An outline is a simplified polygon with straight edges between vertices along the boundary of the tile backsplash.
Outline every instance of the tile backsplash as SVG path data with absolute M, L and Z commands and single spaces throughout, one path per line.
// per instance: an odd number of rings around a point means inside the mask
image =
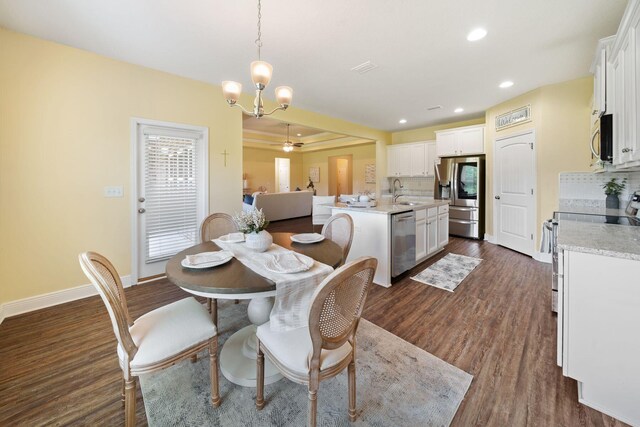
M 560 206 L 567 205 L 581 205 L 591 207 L 604 207 L 606 195 L 604 194 L 603 185 L 612 178 L 618 178 L 618 182 L 627 177 L 626 187 L 620 196 L 621 206 L 625 206 L 632 193 L 640 190 L 640 172 L 617 173 L 607 173 L 609 172 L 595 174 L 586 172 L 566 172 L 559 175 L 559 192 Z
M 404 188 L 398 190 L 398 193 L 406 196 L 425 197 L 433 197 L 434 191 L 434 177 L 400 177 L 399 179 Z M 397 178 L 393 177 L 388 177 L 385 184 L 382 189 L 383 194 L 387 193 L 391 195 L 393 186 L 393 181 Z

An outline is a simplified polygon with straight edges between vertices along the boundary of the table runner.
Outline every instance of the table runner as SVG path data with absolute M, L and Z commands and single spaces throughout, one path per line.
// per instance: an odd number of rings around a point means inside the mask
M 308 311 L 312 296 L 317 286 L 333 271 L 332 267 L 314 260 L 313 266 L 308 270 L 303 272 L 286 274 L 269 271 L 265 267 L 265 263 L 272 260 L 274 256 L 286 253 L 290 251 L 274 243 L 266 252 L 257 252 L 250 249 L 243 243 L 228 243 L 215 238 L 214 243 L 222 249 L 231 251 L 236 259 L 256 273 L 275 282 L 276 286 L 276 293 L 274 305 L 270 315 L 270 328 L 274 331 L 285 331 L 308 326 Z M 312 259 L 305 255 L 296 252 L 297 256 Z

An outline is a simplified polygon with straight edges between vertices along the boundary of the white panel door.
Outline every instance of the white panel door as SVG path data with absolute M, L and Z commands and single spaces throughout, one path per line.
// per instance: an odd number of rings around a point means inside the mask
M 535 169 L 533 144 L 534 138 L 532 132 L 523 135 L 497 140 L 495 146 L 496 153 L 495 176 L 495 210 L 497 222 L 497 231 L 496 235 L 498 244 L 528 255 L 532 255 L 534 250 L 534 230 L 535 212 L 534 195 Z
M 135 153 L 135 169 L 133 173 L 135 180 L 135 191 L 133 204 L 135 219 L 133 231 L 135 241 L 133 253 L 133 281 L 164 274 L 167 260 L 178 252 L 199 242 L 199 227 L 208 210 L 207 163 L 207 130 L 183 125 L 138 120 L 134 119 L 135 139 L 133 141 Z
M 290 192 L 290 159 L 286 158 L 275 158 L 276 178 L 276 188 L 278 192 Z

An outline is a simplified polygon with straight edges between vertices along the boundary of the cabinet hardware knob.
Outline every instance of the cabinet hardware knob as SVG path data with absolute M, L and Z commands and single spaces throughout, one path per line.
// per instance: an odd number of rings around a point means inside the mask
M 138 197 L 138 201 L 142 203 L 143 202 L 145 202 L 145 198 L 144 197 L 140 197 L 139 199 Z
M 496 195 L 495 198 L 496 200 L 500 200 L 502 198 L 498 195 Z
M 146 212 L 147 211 L 143 208 L 139 208 L 138 210 L 138 214 L 139 213 L 141 214 Z

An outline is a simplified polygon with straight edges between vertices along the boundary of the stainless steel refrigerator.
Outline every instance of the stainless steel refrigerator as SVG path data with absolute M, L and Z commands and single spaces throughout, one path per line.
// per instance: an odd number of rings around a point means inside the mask
M 485 156 L 473 156 L 471 157 L 457 157 L 441 158 L 440 163 L 435 165 L 435 178 L 434 198 L 439 199 L 450 200 L 449 217 L 449 234 L 476 239 L 484 239 L 485 203 Z

